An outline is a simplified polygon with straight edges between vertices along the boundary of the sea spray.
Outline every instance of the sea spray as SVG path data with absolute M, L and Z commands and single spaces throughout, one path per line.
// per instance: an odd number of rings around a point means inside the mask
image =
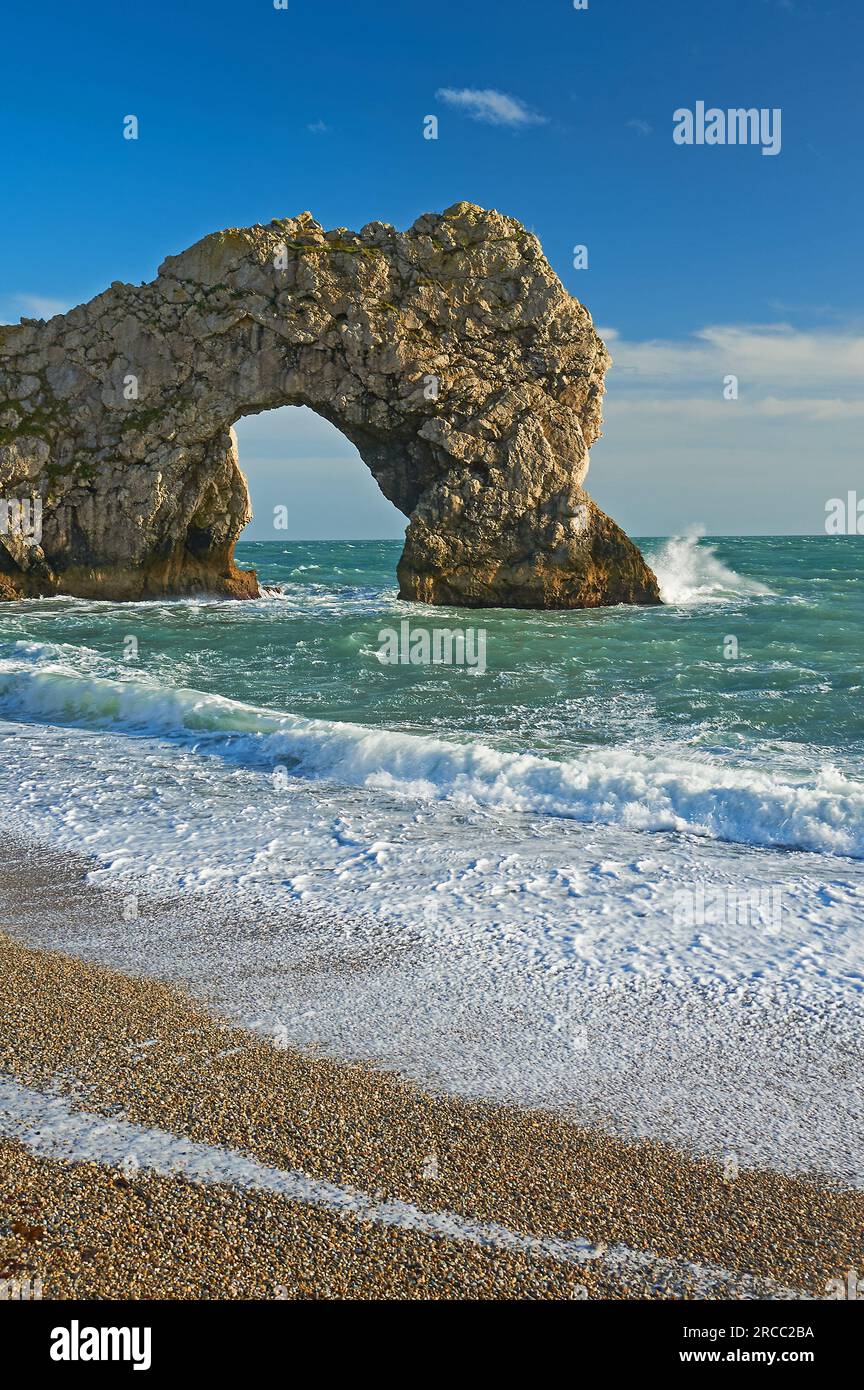
M 741 597 L 772 596 L 772 590 L 763 583 L 741 575 L 724 565 L 717 556 L 715 546 L 704 540 L 704 527 L 695 524 L 685 534 L 670 538 L 658 551 L 647 556 L 659 582 L 663 603 L 680 606 L 702 603 L 726 602 Z

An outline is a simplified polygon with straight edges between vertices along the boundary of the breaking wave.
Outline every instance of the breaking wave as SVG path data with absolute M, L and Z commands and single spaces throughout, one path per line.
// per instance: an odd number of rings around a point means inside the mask
M 0 662 L 0 712 L 7 718 L 174 740 L 204 755 L 216 756 L 268 774 L 281 767 L 287 776 L 368 788 L 413 799 L 457 802 L 496 810 L 619 825 L 635 830 L 680 832 L 751 845 L 790 847 L 864 858 L 864 785 L 829 767 L 807 780 L 796 781 L 752 768 L 665 755 L 649 756 L 627 748 L 593 750 L 576 759 L 560 759 L 494 749 L 478 741 L 457 741 L 273 711 L 193 689 L 167 687 L 140 675 L 117 680 L 74 669 L 66 652 L 21 642 L 13 658 Z
M 672 537 L 655 553 L 645 556 L 657 576 L 663 602 L 673 606 L 684 606 L 706 603 L 720 603 L 743 597 L 770 596 L 773 591 L 766 585 L 738 574 L 720 561 L 713 546 L 703 541 L 704 528 L 694 525 L 682 536 Z

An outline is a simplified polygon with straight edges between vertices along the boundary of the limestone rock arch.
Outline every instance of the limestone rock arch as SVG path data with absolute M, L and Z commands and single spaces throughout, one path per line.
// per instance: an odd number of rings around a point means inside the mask
M 551 608 L 660 602 L 656 581 L 638 550 L 582 489 L 590 447 L 600 432 L 604 374 L 611 361 L 586 309 L 563 289 L 533 236 L 514 219 L 461 202 L 440 215 L 422 215 L 406 233 L 382 223 L 325 232 L 310 215 L 212 234 L 160 266 L 156 280 L 137 286 L 118 283 L 67 314 L 0 328 L 0 497 L 41 504 L 41 534 L 8 522 L 0 530 L 0 596 L 64 593 L 121 599 L 204 592 L 240 597 L 257 594 L 256 575 L 234 565 L 234 543 L 252 514 L 231 427 L 243 415 L 303 403 L 329 420 L 353 442 L 386 496 L 410 519 L 398 572 L 401 597 L 426 603 Z

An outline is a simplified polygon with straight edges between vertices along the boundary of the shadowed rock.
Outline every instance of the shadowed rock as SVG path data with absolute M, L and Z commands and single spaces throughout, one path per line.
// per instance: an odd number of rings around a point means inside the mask
M 118 283 L 67 315 L 0 328 L 0 495 L 7 499 L 41 498 L 41 535 L 7 523 L 0 537 L 0 596 L 63 593 L 120 599 L 205 592 L 240 598 L 258 593 L 255 573 L 236 568 L 233 545 L 252 513 L 231 427 L 239 417 L 286 405 L 306 405 L 335 424 L 357 448 L 385 495 L 410 519 L 398 572 L 401 598 L 436 604 L 553 608 L 660 602 L 656 580 L 636 547 L 582 490 L 590 447 L 600 432 L 604 374 L 611 361 L 586 309 L 563 289 L 533 236 L 511 218 L 461 202 L 440 215 L 424 215 L 404 234 L 382 223 L 325 232 L 309 215 L 211 235 L 163 264 L 155 281 L 137 287 Z

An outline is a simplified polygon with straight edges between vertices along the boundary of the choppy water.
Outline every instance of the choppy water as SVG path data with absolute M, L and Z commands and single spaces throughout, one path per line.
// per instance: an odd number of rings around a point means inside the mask
M 0 831 L 91 856 L 94 883 L 120 893 L 76 896 L 48 911 L 44 894 L 6 911 L 28 938 L 130 971 L 176 979 L 239 1021 L 294 1045 L 378 1061 L 433 1087 L 566 1108 L 584 1121 L 629 1134 L 655 1134 L 713 1155 L 862 1182 L 860 1066 L 864 993 L 864 728 L 861 697 L 862 543 L 857 537 L 705 540 L 644 543 L 660 578 L 665 607 L 566 613 L 432 611 L 395 600 L 396 543 L 241 545 L 240 560 L 256 565 L 270 592 L 255 602 L 186 601 L 125 605 L 59 599 L 0 605 Z M 408 618 L 412 626 L 484 627 L 487 669 L 381 664 L 378 633 Z
M 401 921 L 521 930 L 540 957 L 580 958 L 609 979 L 617 970 L 715 978 L 785 974 L 857 988 L 861 978 L 858 939 L 864 847 L 864 717 L 861 652 L 864 588 L 859 538 L 748 538 L 707 541 L 694 537 L 643 544 L 659 575 L 666 606 L 559 613 L 433 610 L 395 600 L 396 542 L 252 543 L 238 548 L 239 562 L 255 565 L 269 592 L 253 602 L 181 601 L 125 605 L 69 599 L 34 601 L 0 607 L 0 706 L 6 824 L 56 844 L 95 853 L 113 874 L 142 875 L 153 887 L 261 891 L 271 900 L 312 901 Z M 782 886 L 796 941 L 771 942 L 732 922 L 722 950 L 694 950 L 692 932 L 673 923 L 671 896 L 683 885 Z M 484 627 L 487 667 L 381 665 L 378 633 L 407 618 L 414 626 Z M 809 970 L 820 931 L 836 966 Z

